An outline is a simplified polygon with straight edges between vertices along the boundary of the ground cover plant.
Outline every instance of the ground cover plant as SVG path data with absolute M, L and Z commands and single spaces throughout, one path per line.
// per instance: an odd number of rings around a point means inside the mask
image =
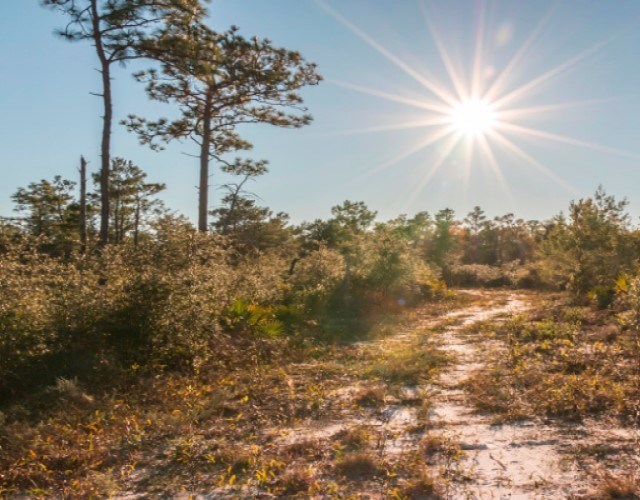
M 520 425 L 533 422 L 542 427 L 554 426 L 557 430 L 554 437 L 562 451 L 564 464 L 574 464 L 589 480 L 583 480 L 585 485 L 592 484 L 577 498 L 639 498 L 640 490 L 636 476 L 640 421 L 640 374 L 638 370 L 637 279 L 621 279 L 612 305 L 603 311 L 594 295 L 588 305 L 567 294 L 541 295 L 526 314 L 498 322 L 492 321 L 475 325 L 471 334 L 478 339 L 490 340 L 494 348 L 489 357 L 488 368 L 471 374 L 462 384 L 477 412 L 490 415 L 496 425 Z
M 5 495 L 26 494 L 36 496 L 100 496 L 132 491 L 154 494 L 202 493 L 206 491 L 290 494 L 331 494 L 359 488 L 358 481 L 370 481 L 371 488 L 386 491 L 399 488 L 413 477 L 414 470 L 405 468 L 406 457 L 387 462 L 377 458 L 381 437 L 375 426 L 347 428 L 334 434 L 291 443 L 275 440 L 271 433 L 276 429 L 309 426 L 346 415 L 376 414 L 398 381 L 372 380 L 364 368 L 378 362 L 378 348 L 364 349 L 358 344 L 311 342 L 307 339 L 268 339 L 263 346 L 254 339 L 227 339 L 225 347 L 229 352 L 198 364 L 197 370 L 150 372 L 137 364 L 120 372 L 116 379 L 62 378 L 39 390 L 36 397 L 15 398 L 3 406 L 2 455 L 2 490 Z M 347 383 L 364 385 L 345 399 L 332 394 Z M 435 311 L 460 306 L 449 300 L 429 306 Z M 435 365 L 423 369 L 421 377 L 426 380 L 433 376 Z M 371 332 L 375 337 L 384 338 L 388 331 Z
M 638 312 L 628 309 L 630 291 L 620 291 L 617 308 L 601 312 L 593 306 L 576 306 L 571 296 L 559 295 L 552 299 L 542 299 L 533 313 L 500 324 L 484 325 L 484 333 L 502 340 L 505 346 L 497 355 L 492 369 L 471 379 L 468 385 L 479 409 L 494 411 L 508 419 L 538 416 L 578 420 L 598 415 L 611 417 L 630 424 L 637 424 L 640 381 L 638 370 L 638 334 L 630 319 Z

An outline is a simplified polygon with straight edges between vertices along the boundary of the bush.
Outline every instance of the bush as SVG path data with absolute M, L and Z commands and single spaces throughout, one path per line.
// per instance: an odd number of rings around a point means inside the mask
M 230 334 L 276 333 L 279 324 L 274 318 L 278 301 L 283 299 L 285 284 L 281 271 L 286 262 L 277 255 L 266 257 L 257 256 L 251 261 L 238 259 L 219 237 L 199 234 L 188 228 L 173 225 L 158 228 L 157 238 L 146 240 L 137 248 L 127 245 L 107 247 L 101 253 L 86 256 L 72 255 L 66 260 L 52 258 L 38 251 L 41 240 L 24 240 L 11 246 L 0 258 L 0 394 L 18 394 L 30 385 L 51 384 L 57 377 L 94 376 L 132 367 L 195 369 L 208 359 L 218 359 L 234 355 L 229 349 Z M 245 304 L 245 311 L 226 321 L 239 304 Z
M 25 236 L 4 240 L 0 260 L 0 395 L 19 394 L 31 386 L 50 385 L 59 377 L 109 380 L 132 369 L 153 372 L 166 369 L 197 370 L 205 363 L 233 363 L 239 351 L 246 352 L 267 339 L 302 330 L 328 339 L 352 338 L 365 332 L 388 315 L 443 291 L 437 272 L 426 264 L 410 240 L 384 229 L 354 234 L 347 246 L 333 249 L 320 245 L 291 264 L 293 244 L 254 253 L 236 251 L 228 239 L 220 235 L 199 233 L 181 219 L 166 217 L 154 222 L 153 232 L 138 241 L 109 246 L 86 255 L 71 252 L 61 258 L 47 255 L 47 239 Z
M 302 309 L 307 317 L 318 317 L 326 311 L 330 300 L 343 282 L 345 275 L 345 261 L 342 255 L 337 251 L 321 247 L 318 251 L 312 252 L 296 264 L 292 275 L 287 278 L 288 294 L 287 303 Z

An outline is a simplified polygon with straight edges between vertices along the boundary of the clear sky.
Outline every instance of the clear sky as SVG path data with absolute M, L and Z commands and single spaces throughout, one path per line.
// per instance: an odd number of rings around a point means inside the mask
M 251 156 L 270 160 L 270 173 L 250 187 L 272 210 L 289 212 L 295 222 L 328 216 L 330 207 L 347 199 L 364 201 L 384 219 L 406 213 L 450 207 L 462 215 L 478 204 L 491 215 L 513 212 L 525 218 L 544 219 L 566 208 L 570 199 L 591 195 L 599 184 L 618 197 L 628 196 L 634 218 L 640 213 L 640 4 L 637 0 L 494 1 L 450 0 L 324 0 L 214 0 L 211 6 L 211 25 L 220 30 L 236 23 L 244 34 L 270 37 L 276 44 L 301 51 L 308 60 L 317 63 L 326 81 L 302 92 L 315 122 L 302 130 L 282 130 L 256 125 L 241 131 L 255 146 Z M 93 48 L 88 44 L 69 44 L 53 36 L 53 29 L 65 22 L 61 16 L 39 7 L 37 0 L 0 1 L 0 155 L 0 215 L 11 215 L 10 195 L 20 186 L 58 174 L 75 179 L 79 155 L 84 153 L 94 170 L 98 165 L 101 101 L 88 92 L 101 90 Z M 456 89 L 438 50 L 438 36 L 455 78 L 466 89 L 477 67 L 478 86 L 486 91 L 517 55 L 517 60 L 491 102 L 509 95 L 508 109 L 529 108 L 529 112 L 510 112 L 501 117 L 500 142 L 489 129 L 483 137 L 466 135 L 458 142 L 429 140 L 444 126 L 411 126 L 437 117 L 423 104 L 439 100 L 433 90 L 455 95 Z M 191 217 L 196 215 L 197 160 L 183 153 L 196 153 L 190 143 L 176 144 L 159 154 L 146 149 L 121 127 L 116 125 L 112 154 L 133 160 L 149 173 L 150 179 L 169 185 L 163 197 L 170 207 Z M 115 70 L 115 100 L 116 122 L 131 112 L 152 118 L 172 113 L 170 106 L 149 103 L 140 85 L 130 77 L 132 68 Z M 216 171 L 212 182 L 217 185 L 225 181 Z M 221 195 L 213 188 L 213 207 Z M 460 123 L 455 123 L 453 136 L 460 135 Z

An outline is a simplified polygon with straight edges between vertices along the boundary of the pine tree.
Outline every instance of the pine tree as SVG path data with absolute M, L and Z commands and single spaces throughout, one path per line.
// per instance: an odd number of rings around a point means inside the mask
M 53 254 L 67 254 L 79 239 L 79 206 L 75 199 L 74 193 L 76 182 L 64 179 L 60 176 L 55 176 L 52 181 L 44 179 L 38 182 L 32 182 L 26 187 L 20 187 L 12 196 L 15 206 L 14 211 L 24 215 L 26 232 L 34 236 L 47 238 L 43 248 Z
M 175 120 L 161 119 L 152 122 L 131 114 L 126 122 L 129 130 L 138 134 L 141 142 L 161 150 L 161 144 L 177 139 L 191 138 L 198 146 L 200 169 L 199 183 L 198 230 L 207 232 L 208 198 L 211 159 L 220 161 L 225 153 L 248 149 L 252 146 L 235 132 L 237 125 L 252 123 L 265 123 L 282 127 L 300 127 L 309 123 L 311 118 L 302 106 L 302 97 L 295 92 L 304 85 L 316 85 L 320 79 L 313 64 L 307 64 L 299 53 L 276 47 L 267 39 L 246 39 L 239 34 L 236 26 L 223 33 L 213 32 L 197 18 L 185 16 L 173 21 L 147 50 L 162 62 L 160 69 L 153 69 L 137 74 L 138 80 L 147 84 L 146 90 L 151 99 L 177 105 L 181 116 Z
M 113 116 L 112 70 L 114 64 L 124 65 L 129 61 L 143 56 L 142 48 L 148 45 L 148 41 L 153 28 L 157 28 L 163 19 L 172 18 L 183 12 L 203 12 L 202 5 L 196 0 L 42 0 L 43 6 L 60 11 L 68 17 L 69 23 L 57 32 L 61 37 L 71 42 L 82 41 L 90 41 L 95 48 L 102 80 L 102 91 L 98 95 L 102 98 L 104 110 L 101 143 L 100 191 L 100 245 L 108 244 L 110 207 L 109 194 L 109 170 L 111 162 L 111 140 Z
M 167 187 L 161 183 L 146 183 L 147 174 L 132 162 L 119 158 L 114 158 L 111 165 L 109 186 L 111 239 L 114 243 L 122 243 L 127 236 L 133 236 L 134 244 L 138 244 L 139 234 L 141 229 L 150 214 L 155 213 L 159 214 L 163 212 L 163 203 L 154 196 Z M 100 179 L 99 174 L 94 174 L 94 183 L 99 185 Z

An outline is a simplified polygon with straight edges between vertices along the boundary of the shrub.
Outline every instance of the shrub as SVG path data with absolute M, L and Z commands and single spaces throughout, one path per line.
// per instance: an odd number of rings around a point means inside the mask
M 219 237 L 198 234 L 186 226 L 172 225 L 158 228 L 157 238 L 144 240 L 137 248 L 130 245 L 111 246 L 98 253 L 85 256 L 73 255 L 66 259 L 52 258 L 40 252 L 40 240 L 24 239 L 10 246 L 0 257 L 0 393 L 17 395 L 29 386 L 41 384 L 50 385 L 58 377 L 109 375 L 115 371 L 132 367 L 194 369 L 207 360 L 234 356 L 227 333 L 245 336 L 280 333 L 282 329 L 275 316 L 285 291 L 283 274 L 284 262 L 277 254 L 270 257 L 257 256 L 250 262 L 238 258 Z
M 278 321 L 272 307 L 251 304 L 241 299 L 237 299 L 222 312 L 221 323 L 226 330 L 235 333 L 256 336 L 262 335 L 271 336 L 279 336 L 283 331 L 283 327 L 282 323 Z
M 362 452 L 347 455 L 337 462 L 335 466 L 336 472 L 341 476 L 351 481 L 372 479 L 384 475 L 386 472 L 384 466 L 374 457 L 366 453 Z

